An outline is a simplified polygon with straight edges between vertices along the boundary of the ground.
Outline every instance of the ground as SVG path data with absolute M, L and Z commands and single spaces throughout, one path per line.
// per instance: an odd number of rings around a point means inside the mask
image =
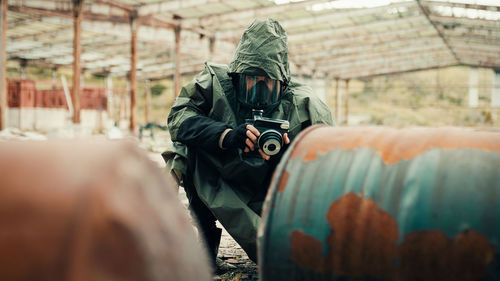
M 218 227 L 223 229 L 222 236 L 218 257 L 222 259 L 226 262 L 237 267 L 221 275 L 214 276 L 214 280 L 235 281 L 254 281 L 258 280 L 257 265 L 249 259 L 245 252 L 242 249 L 223 227 L 218 222 Z M 187 210 L 188 202 L 184 191 L 181 187 L 179 190 L 179 198 Z

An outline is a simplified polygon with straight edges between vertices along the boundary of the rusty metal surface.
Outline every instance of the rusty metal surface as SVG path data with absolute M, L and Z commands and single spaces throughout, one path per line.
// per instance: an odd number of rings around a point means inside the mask
M 173 184 L 135 145 L 119 142 L 85 141 L 58 141 L 54 142 L 0 142 L 0 280 L 156 280 L 212 280 L 205 254 L 197 242 L 190 222 L 174 191 Z
M 264 208 L 263 222 L 259 231 L 259 268 L 262 280 L 485 280 L 500 280 L 500 155 L 500 133 L 456 128 L 413 128 L 409 129 L 312 127 L 299 135 L 276 170 Z

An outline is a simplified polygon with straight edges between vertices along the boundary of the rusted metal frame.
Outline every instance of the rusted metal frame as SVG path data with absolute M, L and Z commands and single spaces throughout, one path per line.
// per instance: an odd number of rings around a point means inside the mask
M 500 37 L 496 38 L 494 38 L 486 36 L 467 34 L 448 34 L 447 37 L 451 43 L 451 41 L 459 41 L 463 42 L 467 44 L 481 44 L 490 46 L 495 45 L 496 45 L 500 46 Z
M 209 40 L 209 56 L 208 60 L 210 60 L 210 61 L 214 58 L 215 50 L 215 41 L 216 43 L 215 37 L 210 37 Z
M 137 11 L 137 10 L 134 6 L 123 3 L 117 1 L 111 0 L 93 0 L 94 3 L 107 5 L 108 6 L 118 8 L 130 13 L 136 13 Z
M 461 17 L 446 16 L 436 15 L 430 15 L 430 20 L 432 20 L 436 25 L 443 26 L 450 24 L 459 25 L 457 26 L 465 28 L 482 29 L 486 29 L 499 32 L 500 28 L 500 23 L 499 21 L 480 19 L 472 19 Z M 443 27 L 441 28 L 445 31 L 448 31 Z
M 445 36 L 442 31 L 438 28 L 435 22 L 431 19 L 429 11 L 424 6 L 421 2 L 421 0 L 415 0 L 418 5 L 419 6 L 421 11 L 425 16 L 429 22 L 435 29 L 440 37 L 442 38 L 443 42 L 447 47 L 450 52 L 456 60 L 458 64 L 459 61 L 460 63 L 460 59 L 458 56 L 451 47 L 448 42 Z
M 438 6 L 455 7 L 471 9 L 479 10 L 492 11 L 500 12 L 500 6 L 492 6 L 477 4 L 455 3 L 457 2 L 444 2 L 438 1 L 426 0 L 425 3 L 430 6 Z
M 52 10 L 39 8 L 35 8 L 26 6 L 19 6 L 11 5 L 9 7 L 9 11 L 17 12 L 19 13 L 37 15 L 51 17 L 71 18 L 72 10 Z M 129 15 L 112 15 L 98 14 L 85 11 L 82 11 L 85 21 L 98 21 L 118 23 L 127 24 L 129 23 Z M 170 22 L 163 20 L 158 19 L 154 17 L 141 17 L 140 20 L 141 25 L 147 26 L 169 28 L 171 28 L 175 25 Z
M 332 64 L 318 69 L 318 71 L 323 71 L 328 72 L 335 76 L 340 77 L 351 78 L 351 74 L 375 74 L 379 72 L 396 72 L 399 70 L 403 71 L 411 69 L 418 69 L 438 65 L 442 65 L 457 64 L 447 51 L 443 51 L 421 58 L 403 57 L 387 60 L 373 61 L 369 63 L 359 64 L 350 64 L 338 65 Z
M 137 81 L 136 77 L 137 71 L 137 37 L 138 23 L 135 16 L 133 14 L 130 18 L 131 38 L 131 60 L 130 65 L 131 65 L 129 74 L 130 88 L 130 122 L 129 127 L 130 131 L 135 132 L 136 126 L 136 105 L 137 85 Z
M 7 121 L 7 90 L 6 67 L 6 40 L 7 32 L 6 34 L 7 26 L 7 20 L 8 0 L 1 0 L 0 7 L 0 66 L 0 130 L 6 129 Z
M 337 124 L 341 124 L 340 115 L 341 100 L 340 85 L 340 80 L 337 76 L 335 79 L 336 82 L 335 87 L 335 112 L 336 120 L 335 120 Z
M 449 54 L 445 52 L 436 53 L 430 56 L 417 58 L 396 58 L 388 60 L 372 61 L 373 62 L 354 65 L 344 64 L 346 65 L 338 65 L 332 64 L 321 68 L 317 68 L 317 71 L 329 72 L 333 75 L 340 77 L 352 78 L 346 73 L 357 73 L 364 74 L 366 73 L 375 74 L 379 72 L 395 72 L 398 70 L 402 71 L 412 69 L 416 69 L 443 64 L 457 64 Z
M 494 46 L 478 43 L 469 42 L 465 43 L 461 41 L 456 41 L 452 40 L 451 42 L 450 40 L 450 44 L 455 50 L 457 49 L 472 50 L 477 51 L 475 52 L 495 53 L 500 55 L 500 46 Z
M 60 10 L 62 9 L 53 10 L 38 8 L 34 8 L 26 6 L 9 6 L 9 11 L 12 11 L 21 13 L 37 15 L 51 17 L 72 18 L 72 10 Z M 81 11 L 86 21 L 101 21 L 119 23 L 128 23 L 128 17 L 126 16 L 111 15 L 97 14 L 85 11 Z
M 386 43 L 385 41 L 396 40 L 410 40 L 416 38 L 420 38 L 420 34 L 430 30 L 435 33 L 433 28 L 426 26 L 421 26 L 412 28 L 399 30 L 393 30 L 385 32 L 381 32 L 372 34 L 366 34 L 354 36 L 347 38 L 342 35 L 328 36 L 319 41 L 311 41 L 299 43 L 297 42 L 290 42 L 289 51 L 296 54 L 307 53 L 313 48 L 318 47 L 316 48 L 343 47 L 348 47 L 354 45 L 359 45 L 359 42 L 367 42 L 369 45 L 374 43 L 379 44 Z M 423 35 L 426 37 L 430 37 L 432 35 Z M 384 42 L 379 38 L 384 38 Z
M 151 92 L 150 81 L 151 80 L 147 79 L 145 81 L 145 93 L 146 97 L 145 116 L 145 122 L 148 123 L 150 122 L 150 116 L 151 98 Z
M 215 15 L 212 14 L 210 15 L 198 17 L 191 19 L 183 19 L 183 25 L 191 26 L 195 25 L 208 27 L 216 25 L 225 22 L 238 21 L 244 19 L 249 19 L 259 17 L 263 17 L 294 10 L 299 9 L 303 9 L 311 5 L 319 3 L 324 3 L 329 1 L 326 0 L 308 0 L 299 2 L 294 2 L 284 5 L 274 5 L 270 0 L 268 5 L 259 5 L 254 8 L 248 9 L 242 9 Z M 199 7 L 199 3 L 195 5 Z M 170 8 L 169 12 L 173 12 Z
M 394 3 L 388 6 L 384 6 L 371 8 L 355 9 L 343 11 L 343 12 L 336 9 L 332 9 L 328 12 L 318 15 L 312 13 L 310 17 L 297 18 L 287 19 L 280 21 L 287 30 L 290 30 L 297 27 L 304 27 L 308 25 L 316 24 L 321 23 L 330 23 L 332 28 L 341 28 L 344 26 L 336 26 L 336 22 L 338 19 L 353 18 L 357 18 L 362 16 L 371 15 L 375 15 L 386 12 L 389 8 L 417 8 L 414 3 L 410 2 L 401 2 L 399 3 Z M 398 14 L 394 14 L 394 18 L 398 18 L 400 16 Z
M 181 32 L 181 27 L 177 25 L 174 29 L 175 41 L 175 65 L 174 86 L 174 92 L 175 90 L 174 96 L 176 97 L 179 95 L 181 87 L 181 54 L 180 50 Z
M 341 60 L 326 60 L 320 64 L 319 62 L 315 65 L 311 64 L 316 70 L 321 71 L 329 70 L 335 68 L 340 70 L 345 69 L 357 69 L 366 67 L 387 66 L 387 65 L 400 64 L 400 62 L 404 62 L 412 66 L 418 66 L 418 63 L 422 61 L 427 61 L 431 58 L 438 61 L 450 59 L 454 59 L 451 55 L 447 55 L 447 50 L 443 50 L 442 48 L 435 48 L 435 49 L 419 52 L 409 52 L 406 54 L 395 54 L 393 57 L 389 54 L 384 57 L 371 56 L 364 59 L 357 59 L 355 55 Z
M 374 69 L 368 70 L 364 69 L 349 71 L 342 73 L 333 73 L 344 79 L 354 79 L 369 78 L 387 75 L 390 75 L 406 73 L 410 73 L 419 71 L 436 69 L 460 65 L 464 65 L 452 61 L 451 62 L 443 63 L 432 65 L 407 68 L 409 67 L 403 68 L 404 67 L 389 69 Z
M 72 27 L 68 26 L 63 26 L 60 28 L 55 30 L 47 31 L 43 31 L 39 33 L 35 34 L 28 34 L 14 35 L 9 37 L 10 40 L 20 40 L 25 39 L 34 40 L 38 40 L 41 38 L 52 36 L 61 33 L 61 32 L 72 31 Z M 27 29 L 28 28 L 30 26 L 26 25 Z
M 350 79 L 345 79 L 345 101 L 344 106 L 345 104 L 344 117 L 344 124 L 347 125 L 348 125 L 349 107 L 349 83 Z
M 319 69 L 323 66 L 334 65 L 340 67 L 351 65 L 363 65 L 370 64 L 376 62 L 391 60 L 399 60 L 409 56 L 413 57 L 417 57 L 421 56 L 424 57 L 435 52 L 448 51 L 441 46 L 435 45 L 425 46 L 423 44 L 419 50 L 418 45 L 414 48 L 398 51 L 389 50 L 382 52 L 364 55 L 341 56 L 339 57 L 327 59 L 326 57 L 321 60 L 315 61 L 314 66 Z
M 499 67 L 500 63 L 496 63 L 494 64 L 486 62 L 483 62 L 477 63 L 477 60 L 473 61 L 475 62 L 470 62 L 469 63 L 468 58 L 465 58 L 460 64 L 461 66 L 476 67 L 480 67 L 496 69 Z
M 300 44 L 300 42 L 305 42 L 309 40 L 323 40 L 329 37 L 334 37 L 331 35 L 346 34 L 355 34 L 359 33 L 360 29 L 365 30 L 365 34 L 371 34 L 370 30 L 374 28 L 393 28 L 398 25 L 407 23 L 414 24 L 420 24 L 426 20 L 421 15 L 405 18 L 401 18 L 386 20 L 376 20 L 372 21 L 359 25 L 352 25 L 331 29 L 333 28 L 319 29 L 313 32 L 309 31 L 305 32 L 288 34 L 288 38 L 290 43 Z M 358 37 L 355 35 L 351 35 L 352 38 Z M 398 32 L 396 29 L 394 32 Z
M 83 4 L 84 0 L 71 0 L 74 6 L 72 15 L 73 15 L 74 34 L 73 43 L 73 73 L 72 96 L 72 101 L 74 110 L 73 115 L 73 123 L 79 124 L 81 122 L 80 117 L 80 92 L 81 70 L 80 60 L 81 52 L 81 46 L 80 42 L 81 36 L 81 28 Z
M 157 80 L 162 80 L 168 77 L 171 77 L 175 75 L 175 69 L 166 69 L 164 70 L 155 71 L 147 72 L 143 72 L 143 75 L 148 79 L 152 81 Z M 199 63 L 191 65 L 185 65 L 184 63 L 182 69 L 181 74 L 184 75 L 194 75 L 198 73 L 203 70 L 203 68 L 202 70 L 203 65 Z
M 314 4 L 319 4 L 328 2 L 330 1 L 304 1 L 300 2 L 291 3 L 284 5 L 276 5 L 260 8 L 256 8 L 254 12 L 244 11 L 237 11 L 219 16 L 215 16 L 199 17 L 195 19 L 199 21 L 199 24 L 207 27 L 216 26 L 222 22 L 235 21 L 240 21 L 245 18 L 252 18 L 259 17 L 274 16 L 277 14 L 285 14 L 298 10 L 302 10 Z M 331 12 L 323 13 L 334 16 L 335 18 L 356 17 L 368 14 L 377 14 L 382 10 L 386 10 L 388 7 L 375 7 L 377 8 L 359 9 L 341 12 L 335 9 L 331 9 Z M 286 29 L 293 26 L 293 23 L 302 20 L 307 19 L 314 21 L 319 17 L 320 19 L 324 17 L 323 15 L 317 15 L 311 12 L 309 16 L 287 20 L 285 19 L 280 21 Z M 392 7 L 408 7 L 414 4 L 411 3 L 397 3 L 390 6 Z M 239 31 L 239 28 L 235 26 L 235 31 Z M 183 21 L 189 22 L 189 18 Z M 298 23 L 295 25 L 300 25 L 303 23 Z
M 315 51 L 309 54 L 304 54 L 300 55 L 289 53 L 297 60 L 322 61 L 326 58 L 353 56 L 355 55 L 378 54 L 388 52 L 392 52 L 395 50 L 401 51 L 401 49 L 416 49 L 417 46 L 428 46 L 433 43 L 434 39 L 440 40 L 440 38 L 436 36 L 430 36 L 424 37 L 413 38 L 413 40 L 407 39 L 399 41 L 399 40 L 387 42 L 381 42 L 373 44 L 353 46 L 351 45 L 339 45 L 323 51 Z M 442 45 L 441 40 L 438 44 Z

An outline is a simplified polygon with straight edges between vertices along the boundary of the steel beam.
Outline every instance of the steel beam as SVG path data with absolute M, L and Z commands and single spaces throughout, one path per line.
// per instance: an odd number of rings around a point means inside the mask
M 439 35 L 442 39 L 444 44 L 446 45 L 448 49 L 455 59 L 456 59 L 457 63 L 460 62 L 460 58 L 458 56 L 451 47 L 448 42 L 447 39 L 441 30 L 437 27 L 436 23 L 432 20 L 429 12 L 425 6 L 421 3 L 421 0 L 416 0 L 416 1 L 422 12 L 428 20 L 431 25 L 435 28 Z
M 150 114 L 151 96 L 151 90 L 150 81 L 151 80 L 147 79 L 145 81 L 145 93 L 146 97 L 145 116 L 145 120 L 146 124 L 150 122 Z
M 344 124 L 347 125 L 348 125 L 349 106 L 349 79 L 346 79 L 345 82 L 345 101 L 344 106 L 345 104 L 344 117 Z
M 135 17 L 130 17 L 131 39 L 131 60 L 130 64 L 131 64 L 129 75 L 130 87 L 130 122 L 129 127 L 130 131 L 135 132 L 136 126 L 136 106 L 137 84 L 136 76 L 137 70 L 137 35 L 138 25 L 137 21 Z
M 7 91 L 6 68 L 6 40 L 7 18 L 8 0 L 1 0 L 0 9 L 0 63 L 0 130 L 2 130 L 6 127 L 7 123 L 7 116 L 6 112 L 7 108 Z
M 180 53 L 181 28 L 178 26 L 174 29 L 175 33 L 175 65 L 174 86 L 174 91 L 175 91 L 174 95 L 176 98 L 179 94 L 181 89 L 181 51 Z
M 81 70 L 80 60 L 81 52 L 81 46 L 80 42 L 81 36 L 81 28 L 83 4 L 84 0 L 73 0 L 73 20 L 74 28 L 73 51 L 73 73 L 72 96 L 72 100 L 74 109 L 73 122 L 77 124 L 81 123 L 80 116 L 80 92 Z

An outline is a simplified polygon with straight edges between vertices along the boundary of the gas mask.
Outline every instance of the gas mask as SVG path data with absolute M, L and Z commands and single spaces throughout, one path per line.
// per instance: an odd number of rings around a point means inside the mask
M 278 80 L 271 79 L 265 76 L 257 75 L 238 74 L 237 79 L 237 93 L 239 102 L 245 106 L 254 109 L 265 110 L 277 106 L 281 100 L 281 94 L 283 90 L 283 83 Z

